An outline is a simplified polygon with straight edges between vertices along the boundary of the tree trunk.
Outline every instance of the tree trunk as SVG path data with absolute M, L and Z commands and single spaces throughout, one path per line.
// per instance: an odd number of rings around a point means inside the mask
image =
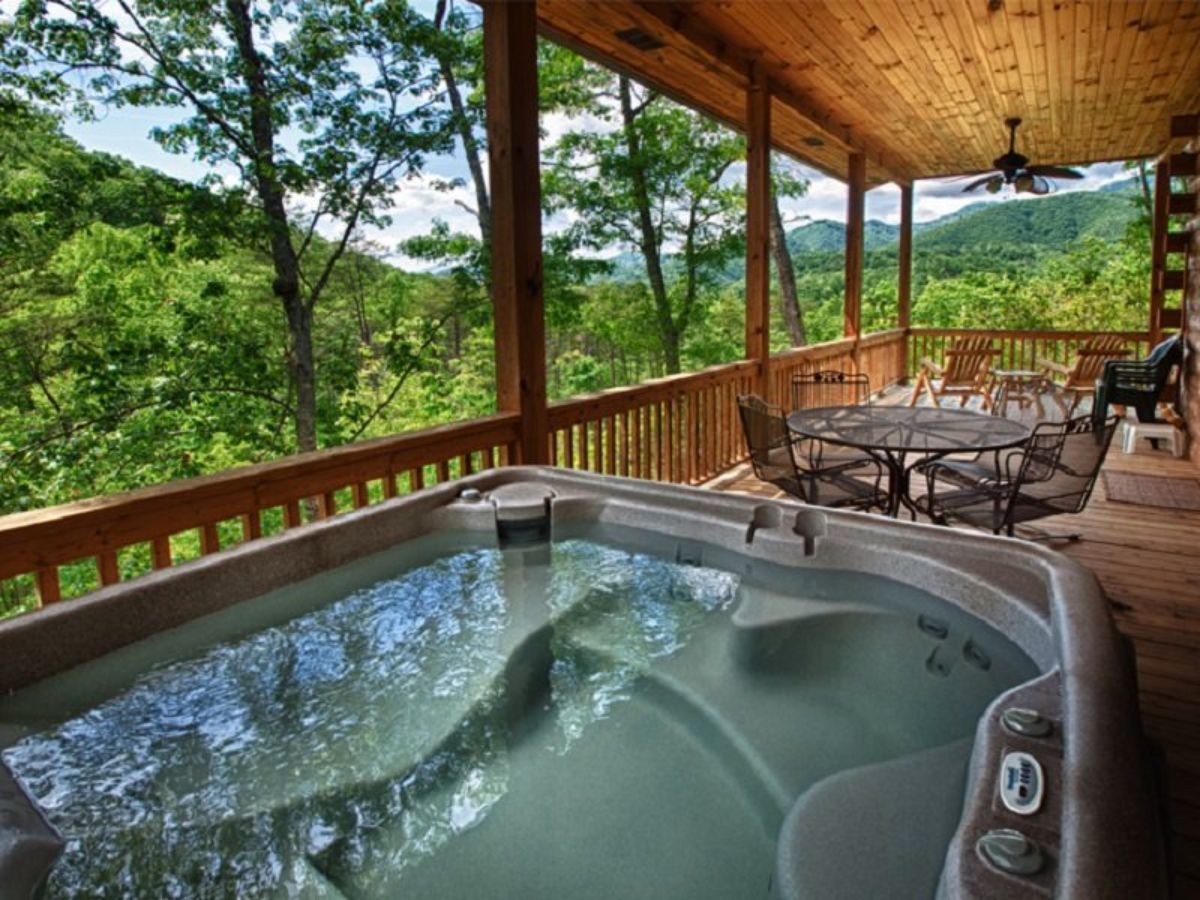
M 661 336 L 663 346 L 666 374 L 678 374 L 681 370 L 680 335 L 673 329 L 665 331 Z
M 438 53 L 439 70 L 445 84 L 453 115 L 453 121 L 459 135 L 472 179 L 476 196 L 476 213 L 482 242 L 486 244 L 490 242 L 491 226 L 490 199 L 481 158 L 480 144 L 467 113 L 450 59 L 445 53 Z M 442 29 L 447 5 L 446 0 L 438 0 L 434 20 L 438 31 Z
M 786 233 L 777 197 L 772 191 L 771 204 L 770 241 L 775 259 L 780 291 L 780 301 L 782 316 L 786 326 L 792 346 L 804 346 L 807 342 L 803 315 L 798 302 L 794 267 L 786 242 Z
M 317 449 L 315 371 L 312 341 L 312 310 L 301 296 L 299 262 L 292 241 L 283 188 L 275 174 L 274 143 L 274 126 L 271 115 L 271 98 L 254 41 L 251 17 L 245 0 L 226 0 L 229 25 L 242 66 L 243 77 L 250 99 L 250 121 L 254 152 L 252 167 L 256 189 L 268 226 L 271 254 L 275 275 L 273 291 L 282 303 L 289 328 L 288 370 L 295 390 L 296 403 L 294 421 L 298 452 Z
M 449 64 L 444 62 L 441 67 L 459 134 L 472 178 L 476 196 L 476 213 L 482 242 L 486 245 L 490 242 L 491 232 L 491 223 L 490 200 L 481 162 L 479 143 L 467 116 L 455 76 Z
M 663 276 L 660 249 L 652 217 L 650 200 L 644 172 L 640 160 L 641 150 L 639 137 L 634 126 L 636 114 L 633 108 L 630 81 L 624 76 L 619 76 L 619 89 L 624 135 L 629 156 L 631 176 L 641 238 L 640 245 L 655 306 L 657 322 L 668 374 L 674 374 L 680 371 L 679 335 L 672 314 Z

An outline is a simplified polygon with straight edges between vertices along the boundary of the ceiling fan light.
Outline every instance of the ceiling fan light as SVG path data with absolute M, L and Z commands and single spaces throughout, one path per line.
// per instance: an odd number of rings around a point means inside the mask
M 986 183 L 986 191 L 991 194 L 997 193 L 1001 190 L 1002 184 L 1002 180 L 998 178 L 993 178 Z
M 1019 193 L 1028 192 L 1032 190 L 1034 186 L 1034 176 L 1028 173 L 1022 173 L 1015 178 L 1014 183 L 1015 191 Z

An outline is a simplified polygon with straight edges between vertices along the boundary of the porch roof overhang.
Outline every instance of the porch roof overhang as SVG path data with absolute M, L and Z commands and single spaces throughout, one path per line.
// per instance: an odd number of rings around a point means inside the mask
M 614 2 L 610 0 L 538 0 L 538 17 L 543 34 L 744 131 L 747 88 L 755 65 L 770 79 L 774 147 L 844 181 L 852 152 L 865 155 L 868 185 L 987 171 L 1007 144 L 1006 117 L 1022 117 L 1018 148 L 1038 164 L 1080 164 L 1154 156 L 1168 146 L 1170 119 L 1200 109 L 1200 4 L 1160 0 L 1096 3 L 1074 0 L 701 0 L 694 2 Z

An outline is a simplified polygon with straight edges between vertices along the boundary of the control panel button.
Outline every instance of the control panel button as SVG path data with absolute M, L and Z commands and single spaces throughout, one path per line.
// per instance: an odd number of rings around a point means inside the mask
M 1044 794 L 1044 774 L 1040 763 L 1030 754 L 1018 750 L 1006 754 L 1002 761 L 1000 775 L 1000 794 L 1003 804 L 1009 811 L 1021 815 L 1032 815 L 1040 809 Z
M 1039 846 L 1032 840 L 1016 829 L 996 829 L 985 833 L 977 842 L 977 851 L 992 866 L 1005 873 L 1022 876 L 1031 876 L 1037 874 L 1044 867 L 1045 857 Z
M 1048 736 L 1052 730 L 1051 721 L 1035 710 L 1017 707 L 1010 707 L 1001 713 L 1000 720 L 1005 729 L 1012 733 L 1022 736 L 1039 738 Z

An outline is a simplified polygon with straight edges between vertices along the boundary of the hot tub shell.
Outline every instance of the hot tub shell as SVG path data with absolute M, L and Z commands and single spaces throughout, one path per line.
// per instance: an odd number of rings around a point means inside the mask
M 641 529 L 783 565 L 871 572 L 918 587 L 959 606 L 1007 636 L 1037 665 L 1042 675 L 998 697 L 980 721 L 971 753 L 962 813 L 946 853 L 938 893 L 939 898 L 1153 898 L 1165 896 L 1165 873 L 1152 788 L 1137 712 L 1137 693 L 1129 652 L 1113 625 L 1103 593 L 1091 572 L 1059 554 L 1025 542 L 706 490 L 533 467 L 514 467 L 485 472 L 206 557 L 0 623 L 0 690 L 15 690 L 160 632 L 441 528 L 521 533 L 573 523 L 600 522 Z M 883 786 L 904 783 L 905 770 L 869 767 L 833 776 L 798 798 L 781 834 L 773 891 L 782 899 L 822 896 L 822 879 L 836 879 L 851 866 L 871 875 L 871 841 L 902 849 L 906 834 L 889 824 L 916 818 L 909 831 L 918 829 L 920 799 Z M 1046 799 L 1038 813 L 1024 817 L 1008 811 L 997 797 L 1001 759 L 1015 749 L 1035 755 L 1045 771 Z M 1047 859 L 1040 872 L 1026 877 L 1001 872 L 981 856 L 977 841 L 990 830 L 1016 828 L 1034 841 Z M 10 791 L 0 799 L 18 812 L 0 820 L 0 857 L 29 854 L 30 829 L 38 831 L 38 852 L 46 859 L 46 823 L 32 806 L 22 812 L 20 794 Z M 1002 727 L 1001 713 L 1012 706 L 1035 708 L 1051 721 L 1050 735 L 1026 738 Z M 876 833 L 863 843 L 829 825 L 827 808 L 871 810 Z

